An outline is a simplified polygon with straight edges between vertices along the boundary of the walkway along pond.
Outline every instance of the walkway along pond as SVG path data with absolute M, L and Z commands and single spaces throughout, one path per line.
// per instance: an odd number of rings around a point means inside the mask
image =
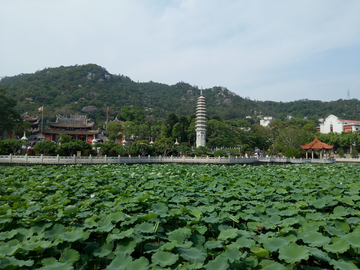
M 42 155 L 38 156 L 18 155 L 0 155 L 0 164 L 39 165 L 60 165 L 83 164 L 139 164 L 161 164 L 168 163 L 191 164 L 207 164 L 230 165 L 238 164 L 259 165 L 266 165 L 279 164 L 277 165 L 290 164 L 317 163 L 323 164 L 342 163 L 360 163 L 360 158 L 320 159 L 303 159 L 281 158 L 275 158 L 271 157 L 267 158 L 249 158 L 227 157 L 194 157 L 154 156 L 140 157 L 142 156 L 133 157 L 129 156 L 107 157 L 108 156 L 100 157 L 86 156 L 82 157 L 72 156 L 46 156 Z

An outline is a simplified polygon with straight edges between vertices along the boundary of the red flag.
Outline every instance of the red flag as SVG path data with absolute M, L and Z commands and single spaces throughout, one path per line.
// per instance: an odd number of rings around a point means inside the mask
M 109 107 L 107 107 L 107 117 L 109 112 Z

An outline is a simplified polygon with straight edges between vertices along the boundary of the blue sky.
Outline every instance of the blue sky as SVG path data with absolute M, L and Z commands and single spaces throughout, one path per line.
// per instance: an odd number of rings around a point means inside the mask
M 108 0 L 104 1 L 84 0 L 54 0 L 50 1 L 36 0 L 27 0 L 0 1 L 0 76 L 11 76 L 23 73 L 32 73 L 42 68 L 92 63 L 102 66 L 113 74 L 123 74 L 137 81 L 145 82 L 150 80 L 173 85 L 180 81 L 206 88 L 223 86 L 243 97 L 258 100 L 291 101 L 306 98 L 326 101 L 346 99 L 348 89 L 352 98 L 360 99 L 360 0 L 306 0 L 300 1 L 278 0 L 235 0 L 222 1 L 208 0 L 132 0 Z

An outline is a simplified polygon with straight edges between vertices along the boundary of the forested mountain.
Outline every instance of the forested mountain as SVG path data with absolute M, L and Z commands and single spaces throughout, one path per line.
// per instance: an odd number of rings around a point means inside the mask
M 106 108 L 110 107 L 110 119 L 120 112 L 121 107 L 132 105 L 144 109 L 148 117 L 153 117 L 157 119 L 164 119 L 168 113 L 172 112 L 178 115 L 190 115 L 195 113 L 196 101 L 200 93 L 198 87 L 184 82 L 180 82 L 174 85 L 169 85 L 153 82 L 140 83 L 132 80 L 128 77 L 123 75 L 116 75 L 108 73 L 105 68 L 92 64 L 87 65 L 49 68 L 30 74 L 22 74 L 11 77 L 1 78 L 0 85 L 7 90 L 8 94 L 18 102 L 16 109 L 21 113 L 28 111 L 30 115 L 38 115 L 37 109 L 44 105 L 44 116 L 48 119 L 54 119 L 57 113 L 63 114 L 78 113 L 87 114 L 101 126 L 106 117 Z M 300 117 L 306 116 L 314 119 L 324 117 L 333 114 L 341 118 L 360 120 L 360 101 L 356 99 L 348 100 L 340 100 L 331 102 L 313 101 L 278 102 L 266 101 L 256 101 L 243 98 L 233 93 L 224 87 L 214 87 L 203 91 L 207 105 L 207 111 L 209 116 L 217 115 L 224 119 L 244 118 L 249 115 L 256 119 L 260 116 L 272 116 L 276 118 L 284 118 L 288 115 Z

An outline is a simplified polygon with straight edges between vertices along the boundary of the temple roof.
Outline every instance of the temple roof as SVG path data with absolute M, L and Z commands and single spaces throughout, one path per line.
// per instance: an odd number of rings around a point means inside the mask
M 90 118 L 89 117 L 88 119 L 86 115 L 70 115 L 70 117 L 64 116 L 58 114 L 55 122 L 50 122 L 46 123 L 50 126 L 57 127 L 73 127 L 77 128 L 88 127 L 93 127 L 94 123 L 95 122 L 90 122 Z
M 333 145 L 329 145 L 318 140 L 317 135 L 315 139 L 315 140 L 309 144 L 301 145 L 301 148 L 304 150 L 321 150 L 323 149 L 328 150 L 333 149 Z
M 27 114 L 29 112 L 25 112 L 21 117 L 25 120 L 32 122 L 30 121 L 36 121 L 37 119 L 37 117 L 32 117 Z
M 44 134 L 59 134 L 76 135 L 74 134 L 81 135 L 95 135 L 99 134 L 99 130 L 60 130 L 48 129 L 43 131 Z

